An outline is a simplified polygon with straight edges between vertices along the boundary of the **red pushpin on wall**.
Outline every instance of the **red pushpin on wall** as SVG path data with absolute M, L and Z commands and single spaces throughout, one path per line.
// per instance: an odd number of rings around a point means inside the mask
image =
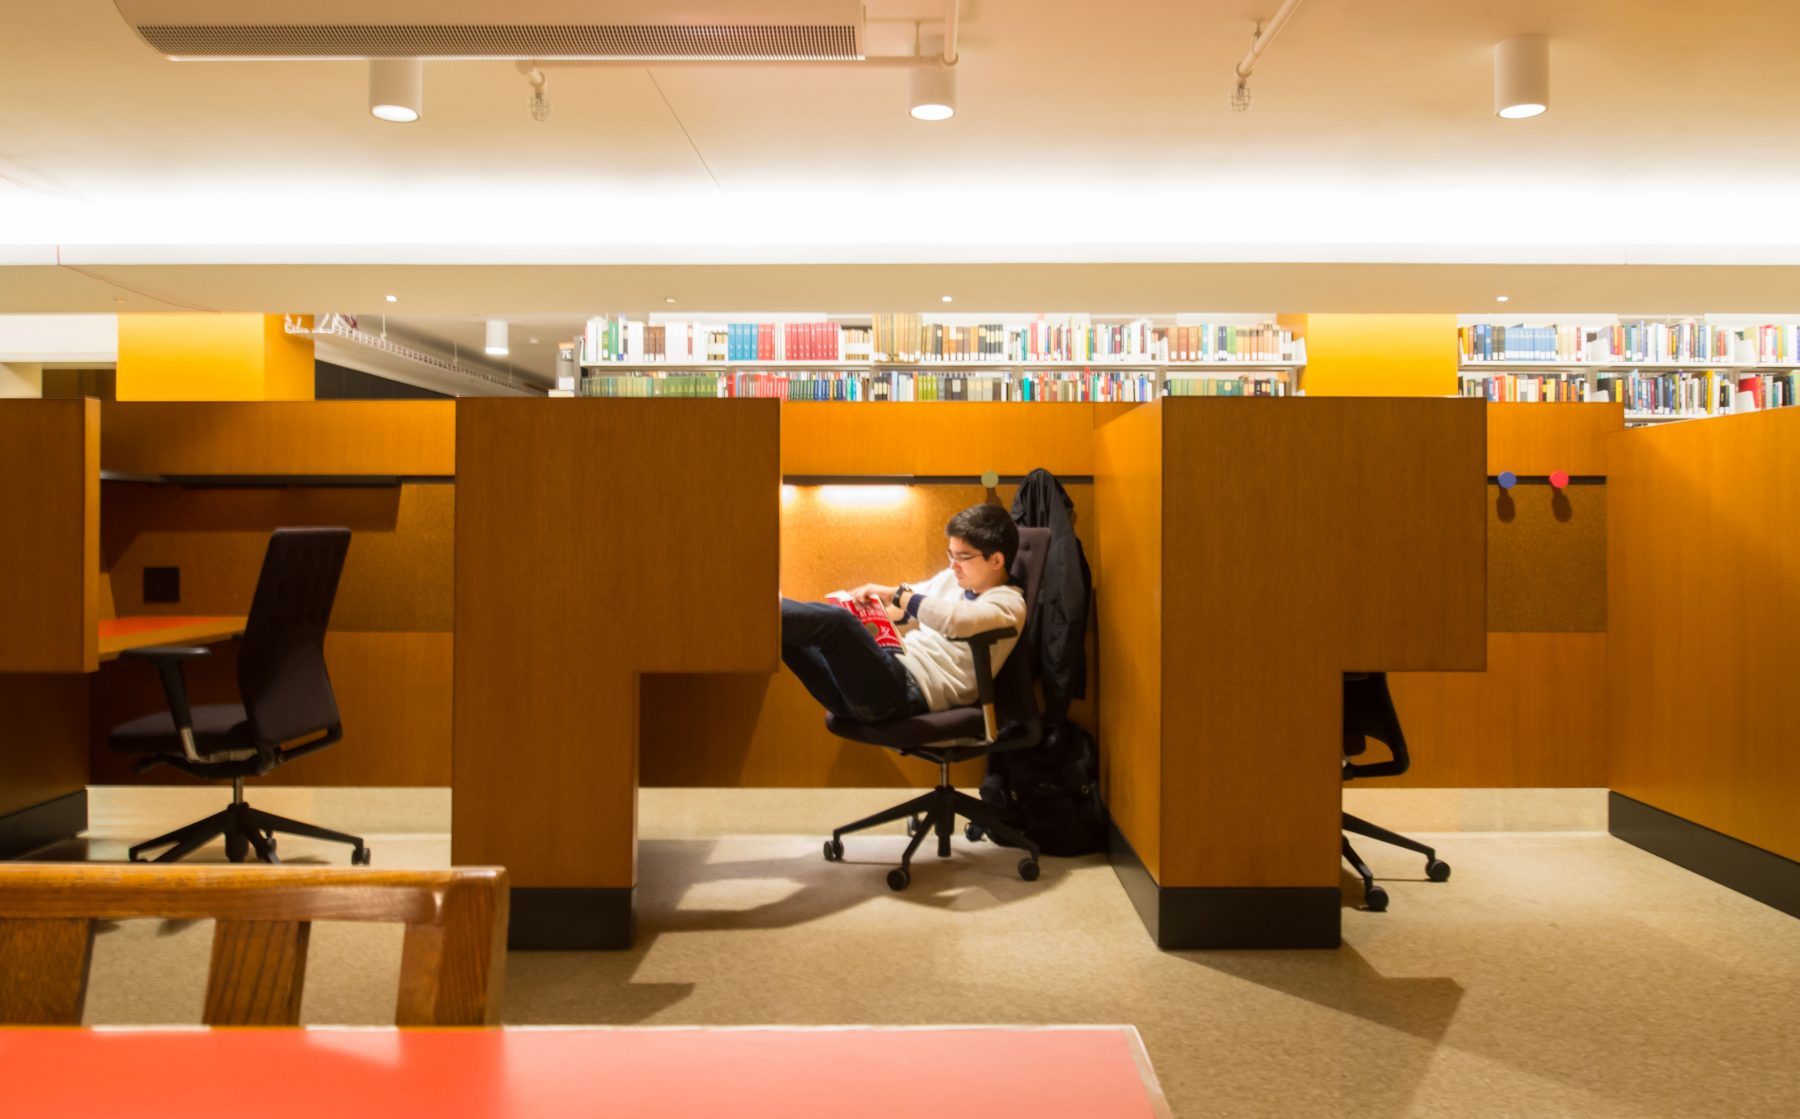
M 1556 471 L 1551 473 L 1548 477 L 1549 484 L 1559 491 L 1565 489 L 1569 482 L 1569 474 L 1565 471 Z

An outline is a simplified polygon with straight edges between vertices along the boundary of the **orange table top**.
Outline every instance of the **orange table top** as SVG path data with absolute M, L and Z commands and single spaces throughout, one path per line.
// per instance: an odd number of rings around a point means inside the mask
M 1158 1119 L 1169 1114 L 1132 1026 L 1028 1029 L 977 1028 L 707 1029 L 600 1028 L 473 1030 L 170 1030 L 0 1029 L 0 1067 L 7 1069 L 4 1096 L 8 1113 L 20 1115 L 112 1115 L 148 1119 L 383 1117 L 629 1116 L 633 1119 L 887 1119 L 915 1119 L 928 1115 L 1029 1115 L 1042 1119 Z
M 112 659 L 129 649 L 175 644 L 207 644 L 235 637 L 242 633 L 246 620 L 244 616 L 146 616 L 140 615 L 103 619 L 98 622 L 98 650 L 102 660 Z

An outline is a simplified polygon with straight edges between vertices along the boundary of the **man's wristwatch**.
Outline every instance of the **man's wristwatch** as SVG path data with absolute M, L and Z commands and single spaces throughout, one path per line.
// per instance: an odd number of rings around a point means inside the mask
M 892 605 L 897 609 L 902 608 L 901 595 L 913 592 L 912 588 L 909 584 L 903 583 L 897 587 L 891 601 Z

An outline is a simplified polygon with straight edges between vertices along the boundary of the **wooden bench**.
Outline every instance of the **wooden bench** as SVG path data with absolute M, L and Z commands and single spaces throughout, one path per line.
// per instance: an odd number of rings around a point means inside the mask
M 395 1020 L 399 1026 L 478 1026 L 498 1024 L 509 908 L 508 873 L 495 867 L 436 870 L 381 870 L 276 866 L 133 866 L 90 864 L 0 864 L 0 1024 L 80 1025 L 85 998 L 96 921 L 148 918 L 216 920 L 203 1019 L 208 1026 L 297 1026 L 312 920 L 396 922 L 406 926 Z

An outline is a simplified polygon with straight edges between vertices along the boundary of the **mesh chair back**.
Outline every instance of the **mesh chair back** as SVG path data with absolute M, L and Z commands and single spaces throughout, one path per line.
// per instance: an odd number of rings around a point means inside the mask
M 279 528 L 271 535 L 240 647 L 238 674 L 239 691 L 257 739 L 274 745 L 321 731 L 339 729 L 339 716 L 325 663 L 323 643 L 351 534 L 348 528 Z
M 1019 549 L 1009 573 L 1021 584 L 1027 611 L 1025 627 L 995 679 L 996 714 L 1002 723 L 1026 723 L 1037 719 L 1039 715 L 1034 688 L 1035 628 L 1037 624 L 1037 595 L 1052 535 L 1048 528 L 1020 527 Z
M 1347 758 L 1359 756 L 1366 751 L 1365 739 L 1372 738 L 1387 746 L 1392 756 L 1389 761 L 1346 764 L 1346 775 L 1354 777 L 1397 776 L 1409 768 L 1409 752 L 1389 690 L 1385 673 L 1346 673 L 1344 685 L 1344 753 Z

